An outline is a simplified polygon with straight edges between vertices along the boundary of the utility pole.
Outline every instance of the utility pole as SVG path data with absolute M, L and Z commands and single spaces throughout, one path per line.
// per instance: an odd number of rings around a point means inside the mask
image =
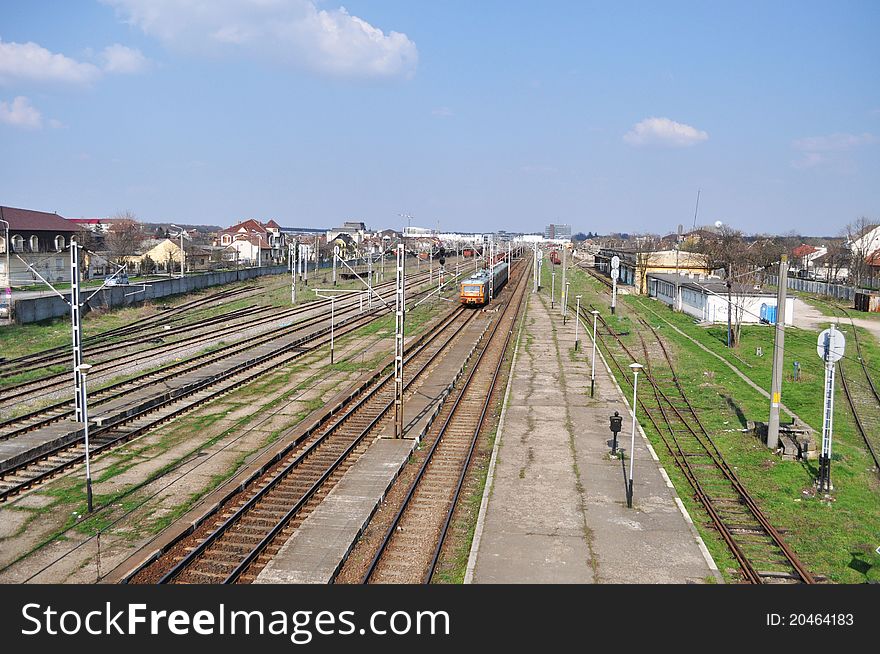
M 71 310 L 73 365 L 75 389 L 75 419 L 78 423 L 83 421 L 84 413 L 84 400 L 85 390 L 83 381 L 82 362 L 81 320 L 80 283 L 79 245 L 76 241 L 75 237 L 71 237 L 70 253 L 71 257 L 71 296 L 70 300 Z
M 333 285 L 336 286 L 337 284 L 337 259 L 339 255 L 339 246 L 334 246 L 333 251 L 333 256 L 332 277 Z
M 556 273 L 554 269 L 551 273 L 551 309 L 555 309 L 555 279 Z
M 291 300 L 292 304 L 296 304 L 296 257 L 297 241 L 295 240 L 289 244 L 289 260 L 291 276 Z
M 395 364 L 394 368 L 395 386 L 395 438 L 403 438 L 404 417 L 403 390 L 403 367 L 405 312 L 405 303 L 404 290 L 405 286 L 404 267 L 405 257 L 403 244 L 397 244 L 397 268 L 396 295 L 395 326 Z
M 787 287 L 788 261 L 787 255 L 783 254 L 779 266 L 777 301 L 774 349 L 771 383 L 771 399 L 767 438 L 767 446 L 772 450 L 777 449 L 779 438 L 779 409 L 781 401 L 781 386 L 784 361 L 785 314 Z
M 567 252 L 565 247 L 562 247 L 562 269 L 562 285 L 561 287 L 563 295 L 562 313 L 565 323 L 566 312 L 567 314 L 566 306 L 568 294 L 567 280 Z

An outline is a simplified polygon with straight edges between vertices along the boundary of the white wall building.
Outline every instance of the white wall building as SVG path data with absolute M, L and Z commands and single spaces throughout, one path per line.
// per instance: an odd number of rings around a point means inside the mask
M 702 322 L 711 323 L 726 323 L 728 319 L 728 302 L 726 282 L 717 278 L 702 279 L 681 275 L 658 273 L 647 273 L 648 292 L 650 296 Z M 733 308 L 733 320 L 737 323 L 737 314 L 741 313 L 741 324 L 775 323 L 777 300 L 776 294 L 751 288 L 735 283 L 731 297 Z M 794 302 L 793 297 L 787 297 L 785 322 L 788 326 L 793 324 Z

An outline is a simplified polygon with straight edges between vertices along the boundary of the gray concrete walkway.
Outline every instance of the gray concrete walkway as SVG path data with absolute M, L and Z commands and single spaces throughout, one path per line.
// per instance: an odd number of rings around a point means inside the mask
M 627 508 L 623 461 L 609 458 L 609 416 L 616 409 L 625 417 L 622 446 L 629 450 L 630 434 L 628 404 L 598 358 L 596 398 L 590 398 L 590 342 L 581 325 L 581 352 L 573 356 L 574 320 L 563 326 L 558 310 L 552 312 L 536 295 L 530 295 L 525 326 L 512 375 L 510 393 L 499 435 L 492 481 L 478 527 L 466 582 L 482 583 L 704 583 L 710 579 L 720 581 L 719 574 L 643 435 L 636 434 L 634 509 Z

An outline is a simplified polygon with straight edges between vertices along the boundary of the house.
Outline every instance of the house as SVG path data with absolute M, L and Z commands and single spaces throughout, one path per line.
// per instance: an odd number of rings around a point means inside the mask
M 276 255 L 280 257 L 280 253 L 271 245 L 266 234 L 254 230 L 249 233 L 237 232 L 234 237 L 225 247 L 225 259 L 241 265 L 259 266 L 271 264 Z
M 286 236 L 282 233 L 282 229 L 276 221 L 270 220 L 264 224 L 254 219 L 248 219 L 219 232 L 217 245 L 227 248 L 227 252 L 238 252 L 240 260 L 256 261 L 260 260 L 264 263 L 279 262 L 284 259 L 287 247 Z M 230 248 L 236 240 L 244 241 L 241 245 Z
M 367 229 L 364 222 L 346 221 L 342 226 L 331 229 L 326 232 L 326 237 L 327 243 L 330 243 L 342 234 L 347 234 L 358 246 L 363 241 L 367 233 Z
M 180 270 L 181 260 L 180 240 L 175 238 L 166 238 L 162 239 L 151 239 L 145 242 L 142 248 L 142 252 L 125 258 L 128 270 L 136 274 L 163 273 L 169 273 Z M 210 269 L 212 253 L 210 249 L 184 242 L 184 255 L 183 259 L 186 270 L 190 272 Z
M 638 292 L 643 294 L 648 292 L 646 278 L 648 273 L 679 273 L 707 275 L 711 272 L 708 267 L 708 259 L 705 254 L 676 249 L 668 250 L 640 251 L 632 247 L 600 248 L 594 259 L 596 269 L 610 277 L 611 259 L 616 255 L 619 259 L 619 283 L 637 287 Z
M 701 322 L 710 323 L 725 323 L 728 319 L 728 290 L 726 282 L 718 278 L 650 272 L 646 275 L 648 295 L 666 304 L 676 310 L 688 314 Z M 732 282 L 730 301 L 735 322 L 739 316 L 741 324 L 756 324 L 775 321 L 777 298 L 776 294 L 735 282 Z M 785 325 L 793 325 L 794 298 L 788 297 L 786 301 Z
M 9 286 L 23 286 L 40 282 L 40 277 L 50 282 L 70 282 L 70 241 L 79 232 L 79 226 L 55 213 L 51 213 L 4 206 L 0 206 L 0 255 L 0 279 L 9 280 Z

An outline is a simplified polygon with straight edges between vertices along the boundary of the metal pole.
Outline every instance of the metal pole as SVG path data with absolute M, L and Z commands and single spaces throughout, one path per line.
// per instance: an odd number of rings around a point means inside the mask
M 403 401 L 403 359 L 405 322 L 404 273 L 404 246 L 400 243 L 397 247 L 397 271 L 396 294 L 395 329 L 395 438 L 403 438 L 404 419 L 403 412 L 404 408 Z
M 597 318 L 600 313 L 596 310 L 592 310 L 593 320 L 593 334 L 592 353 L 591 376 L 591 389 L 590 393 L 591 397 L 594 397 L 595 381 L 595 371 L 596 351 L 597 345 L 596 341 L 597 337 Z
M 555 270 L 551 272 L 551 309 L 555 309 L 555 274 L 556 276 Z
M 290 304 L 296 304 L 296 239 L 294 239 L 293 243 L 290 244 L 290 253 L 288 257 L 290 260 Z
M 335 308 L 335 298 L 331 298 L 331 340 L 330 345 L 331 361 L 331 365 L 335 364 L 334 363 L 334 330 Z
M 638 374 L 643 365 L 636 363 L 629 365 L 634 373 L 631 434 L 630 463 L 628 475 L 627 504 L 628 508 L 632 508 L 633 496 L 633 472 L 635 455 L 634 448 L 636 424 L 637 390 Z
M 727 344 L 728 348 L 732 347 L 732 297 L 731 299 L 732 282 L 730 276 L 730 268 L 728 274 L 728 278 L 726 283 L 727 291 L 727 299 L 728 303 L 727 310 Z
M 71 296 L 70 301 L 71 311 L 73 362 L 75 393 L 75 421 L 83 422 L 83 386 L 81 369 L 82 361 L 81 326 L 80 285 L 79 260 L 79 247 L 75 237 L 71 237 L 70 253 L 71 257 Z
M 334 246 L 333 251 L 333 266 L 332 271 L 333 285 L 336 286 L 337 284 L 337 259 L 339 255 L 339 246 Z
M 565 247 L 562 247 L 562 287 L 564 290 L 564 300 L 562 309 L 564 321 L 565 323 L 565 317 L 567 313 L 568 285 L 567 287 L 567 252 Z
M 579 309 L 580 305 L 581 295 L 577 295 L 576 298 L 575 328 L 575 333 L 574 348 L 577 352 L 579 348 L 579 339 L 578 335 L 579 331 L 580 316 Z
M 784 356 L 785 320 L 785 311 L 787 284 L 788 262 L 787 255 L 782 254 L 779 266 L 775 336 L 774 343 L 774 353 L 771 382 L 771 403 L 768 424 L 767 447 L 774 450 L 778 447 L 780 418 L 779 413 L 781 398 L 781 387 Z
M 368 308 L 372 308 L 373 290 L 373 264 L 372 253 L 369 254 L 368 263 Z
M 566 281 L 564 284 L 563 309 L 563 323 L 565 326 L 567 319 L 567 304 L 569 293 L 570 282 Z
M 89 428 L 87 405 L 86 380 L 86 373 L 92 366 L 88 364 L 83 364 L 78 367 L 82 379 L 83 391 L 83 417 L 82 421 L 84 425 L 85 468 L 86 474 L 87 505 L 89 514 L 93 512 L 93 498 L 90 467 L 90 451 Z

